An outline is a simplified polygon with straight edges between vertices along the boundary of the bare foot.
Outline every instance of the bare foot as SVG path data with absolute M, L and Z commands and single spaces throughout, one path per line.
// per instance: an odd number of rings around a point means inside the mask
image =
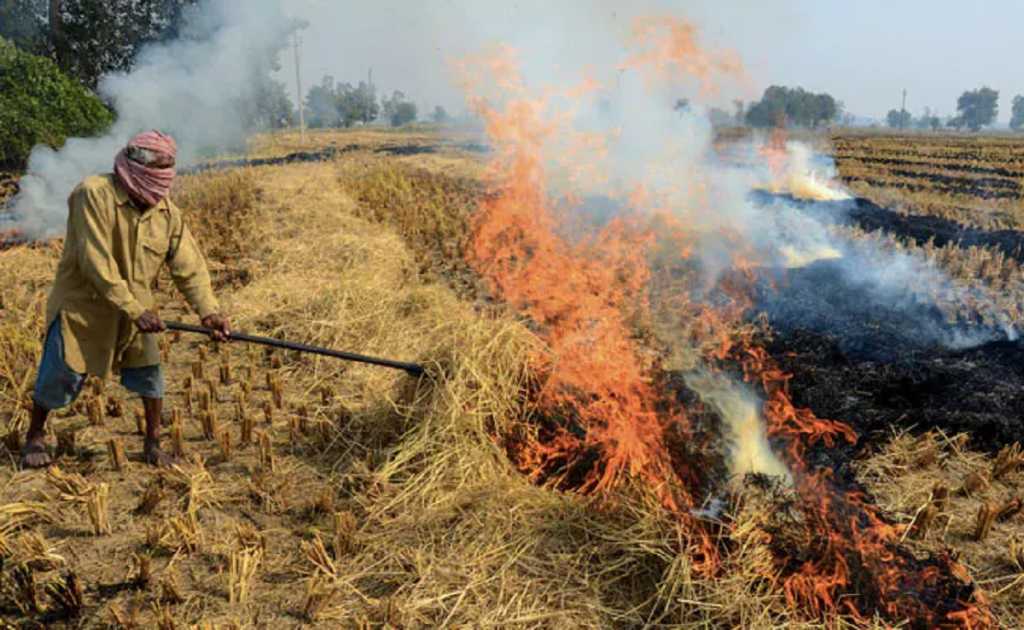
M 144 458 L 147 464 L 157 467 L 166 468 L 171 466 L 176 462 L 176 458 L 160 449 L 159 442 L 147 440 L 144 445 Z
M 27 439 L 26 443 L 21 450 L 21 459 L 20 464 L 23 469 L 31 469 L 42 468 L 50 465 L 52 461 L 45 444 L 44 437 Z

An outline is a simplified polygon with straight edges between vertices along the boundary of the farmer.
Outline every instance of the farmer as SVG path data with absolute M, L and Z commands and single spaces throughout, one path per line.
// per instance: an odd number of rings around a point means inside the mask
M 162 266 L 166 264 L 176 285 L 217 341 L 225 341 L 231 332 L 229 322 L 219 311 L 203 256 L 183 220 L 181 212 L 167 197 L 175 174 L 176 145 L 173 138 L 153 130 L 133 137 L 115 159 L 113 173 L 88 177 L 70 194 L 67 235 L 46 310 L 47 332 L 34 391 L 31 421 L 21 455 L 22 467 L 34 468 L 48 465 L 51 460 L 45 445 L 45 422 L 50 411 L 68 406 L 78 397 L 87 374 L 103 377 L 119 371 L 122 386 L 142 397 L 145 413 L 144 458 L 150 465 L 165 466 L 172 459 L 160 449 L 159 438 L 164 388 L 157 334 L 166 329 L 155 309 L 151 289 Z

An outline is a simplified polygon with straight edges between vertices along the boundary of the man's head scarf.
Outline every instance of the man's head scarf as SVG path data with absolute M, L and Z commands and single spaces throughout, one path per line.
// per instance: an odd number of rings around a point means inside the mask
M 114 173 L 133 199 L 147 208 L 154 206 L 167 196 L 176 173 L 175 168 L 176 144 L 173 138 L 158 131 L 154 130 L 135 135 L 115 158 Z

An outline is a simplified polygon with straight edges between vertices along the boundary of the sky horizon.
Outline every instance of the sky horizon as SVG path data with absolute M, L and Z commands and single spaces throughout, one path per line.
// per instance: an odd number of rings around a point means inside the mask
M 304 93 L 326 75 L 354 84 L 365 79 L 371 67 L 379 95 L 400 89 L 420 106 L 422 117 L 439 104 L 454 114 L 465 110 L 463 97 L 453 80 L 450 62 L 504 43 L 520 51 L 526 76 L 540 84 L 557 82 L 579 74 L 580 68 L 614 69 L 625 53 L 625 37 L 635 16 L 673 15 L 691 21 L 698 29 L 700 45 L 710 50 L 735 50 L 745 66 L 747 81 L 725 85 L 714 104 L 732 109 L 732 99 L 757 100 L 769 85 L 799 86 L 814 92 L 827 92 L 844 103 L 847 113 L 882 120 L 890 109 L 900 109 L 902 90 L 907 89 L 907 110 L 917 117 L 927 108 L 944 117 L 955 113 L 957 97 L 965 90 L 988 86 L 1000 92 L 998 125 L 1007 123 L 1013 96 L 1024 93 L 1024 72 L 1011 72 L 1018 26 L 1024 23 L 1024 2 L 993 0 L 972 4 L 907 0 L 896 4 L 875 0 L 839 4 L 800 0 L 771 4 L 749 0 L 635 1 L 627 8 L 606 0 L 564 2 L 436 0 L 427 6 L 399 0 L 382 0 L 371 5 L 345 6 L 331 0 L 284 0 L 284 10 L 311 23 L 302 33 L 301 73 Z M 295 100 L 294 57 L 290 48 L 281 55 L 282 70 L 277 74 Z

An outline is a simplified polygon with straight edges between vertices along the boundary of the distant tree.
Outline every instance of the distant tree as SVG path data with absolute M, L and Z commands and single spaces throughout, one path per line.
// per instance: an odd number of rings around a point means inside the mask
M 999 92 L 986 86 L 976 90 L 964 92 L 958 99 L 957 110 L 964 123 L 971 131 L 976 132 L 985 126 L 992 124 L 995 120 L 998 113 L 998 104 Z
M 914 126 L 919 129 L 925 130 L 930 129 L 934 131 L 940 128 L 942 124 L 941 118 L 933 114 L 930 108 L 925 107 L 922 115 L 914 120 Z
M 237 111 L 241 113 L 243 124 L 250 129 L 274 129 L 283 127 L 291 124 L 295 111 L 284 84 L 272 77 L 281 69 L 279 50 L 266 50 L 250 55 L 250 65 L 247 71 L 246 83 L 249 87 L 246 98 L 236 99 L 235 104 Z
M 1024 95 L 1018 95 L 1013 98 L 1011 112 L 1010 127 L 1015 130 L 1019 130 L 1024 129 Z
M 446 110 L 443 106 L 437 105 L 431 115 L 431 119 L 438 124 L 442 124 L 446 123 L 450 120 L 450 116 Z
M 713 127 L 727 127 L 735 124 L 735 119 L 733 115 L 722 109 L 716 107 L 710 109 L 708 113 L 708 119 Z
M 291 125 L 296 116 L 295 109 L 283 83 L 273 79 L 268 75 L 260 73 L 252 78 L 253 90 L 249 98 L 244 100 L 239 103 L 246 127 L 250 129 L 278 129 Z
M 911 114 L 905 110 L 898 110 L 892 109 L 887 113 L 886 120 L 888 126 L 892 128 L 909 128 L 911 124 Z
M 840 112 L 840 108 L 835 99 L 827 93 L 813 94 L 813 101 L 809 106 L 809 110 L 807 113 L 810 119 L 810 126 L 815 129 L 821 124 L 829 122 L 835 119 Z
M 199 0 L 0 0 L 0 35 L 8 36 L 23 50 L 51 57 L 63 71 L 74 76 L 93 89 L 101 76 L 110 72 L 131 70 L 137 54 L 146 43 L 174 39 L 180 34 L 188 8 L 197 4 Z
M 346 127 L 350 127 L 357 122 L 366 124 L 376 119 L 379 112 L 376 96 L 375 87 L 367 82 L 360 82 L 358 86 L 354 87 L 346 83 L 337 87 L 336 99 L 338 112 L 341 123 Z
M 404 93 L 396 90 L 389 99 L 382 99 L 382 110 L 384 118 L 388 120 L 389 124 L 393 127 L 401 126 L 415 120 L 417 116 L 417 108 L 415 103 L 407 100 Z
M 390 125 L 397 127 L 415 121 L 417 117 L 417 107 L 415 103 L 406 101 L 398 104 L 393 115 L 389 119 Z
M 813 128 L 832 121 L 840 114 L 840 107 L 835 98 L 826 93 L 817 94 L 809 92 L 800 87 L 792 88 L 781 86 L 770 86 L 765 91 L 760 101 L 752 104 L 746 109 L 746 122 L 755 127 L 769 127 L 776 126 L 780 119 L 789 124 Z
M 946 123 L 946 127 L 954 129 L 958 131 L 962 129 L 965 125 L 965 119 L 961 116 L 955 116 L 947 119 Z
M 361 81 L 357 87 L 347 83 L 336 83 L 333 77 L 325 75 L 320 84 L 310 88 L 305 99 L 305 110 L 309 125 L 315 128 L 340 127 L 350 127 L 357 122 L 365 124 L 376 119 L 379 112 L 374 85 Z
M 357 115 L 356 119 L 364 124 L 368 124 L 378 118 L 380 110 L 377 100 L 376 89 L 372 83 L 368 83 L 360 82 L 357 92 Z
M 313 128 L 320 128 L 335 127 L 339 125 L 340 119 L 337 106 L 334 78 L 326 74 L 322 79 L 320 85 L 315 85 L 310 88 L 305 99 L 304 111 L 307 125 Z
M 780 86 L 770 86 L 764 93 L 760 101 L 750 104 L 747 109 L 745 122 L 754 127 L 766 128 L 775 126 L 778 120 L 785 122 L 788 89 Z

